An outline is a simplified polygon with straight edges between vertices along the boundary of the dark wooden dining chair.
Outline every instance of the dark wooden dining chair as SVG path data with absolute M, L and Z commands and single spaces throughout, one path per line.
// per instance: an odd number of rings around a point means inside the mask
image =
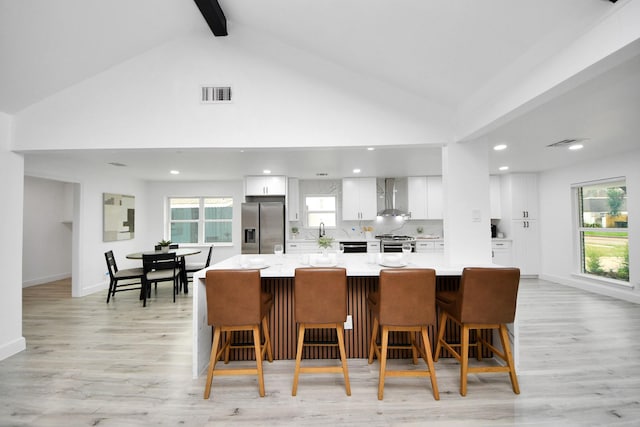
M 212 244 L 209 248 L 207 257 L 204 263 L 186 263 L 184 268 L 187 275 L 188 281 L 192 282 L 194 273 L 203 269 L 209 267 L 212 259 L 212 254 L 213 246 Z
M 175 302 L 181 273 L 180 263 L 175 253 L 163 253 L 159 254 L 143 254 L 143 269 L 144 273 L 143 280 L 143 306 L 146 307 L 146 302 L 149 295 L 150 297 L 151 284 L 156 284 L 160 282 L 171 282 L 173 287 L 173 302 Z
M 111 297 L 115 297 L 116 292 L 135 290 L 142 291 L 143 285 L 142 281 L 144 274 L 143 268 L 132 268 L 119 270 L 112 250 L 105 252 L 105 257 L 108 269 L 110 280 L 108 294 L 106 302 L 110 302 Z

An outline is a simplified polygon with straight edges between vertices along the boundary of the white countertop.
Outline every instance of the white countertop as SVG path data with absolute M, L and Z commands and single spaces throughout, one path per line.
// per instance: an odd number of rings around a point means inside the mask
M 399 261 L 406 263 L 406 268 L 432 268 L 436 270 L 437 275 L 460 275 L 464 266 L 458 266 L 444 265 L 442 253 L 411 253 L 406 255 L 399 253 L 358 253 L 336 254 L 330 252 L 328 259 L 321 263 L 319 259 L 320 254 L 284 254 L 280 257 L 272 254 L 246 255 L 237 255 L 207 268 L 216 269 L 261 268 L 261 277 L 294 277 L 296 268 L 314 266 L 331 266 L 346 267 L 348 276 L 378 276 L 381 269 L 388 268 L 379 264 L 394 264 Z M 196 277 L 204 277 L 206 269 L 196 273 Z

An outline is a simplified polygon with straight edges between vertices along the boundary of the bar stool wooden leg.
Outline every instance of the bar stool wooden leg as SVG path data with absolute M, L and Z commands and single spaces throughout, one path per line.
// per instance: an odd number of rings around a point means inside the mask
M 444 338 L 445 329 L 447 320 L 447 316 L 446 312 L 442 311 L 439 317 L 439 326 L 434 357 L 434 361 L 437 362 L 440 356 L 442 345 Z
M 211 388 L 214 368 L 216 363 L 218 359 L 218 349 L 220 342 L 220 332 L 219 328 L 215 328 L 211 352 L 206 383 L 205 387 L 204 398 L 209 399 Z
M 384 386 L 385 377 L 386 373 L 386 366 L 388 347 L 388 336 L 389 332 L 388 327 L 382 326 L 381 347 L 379 358 L 380 367 L 379 374 L 378 400 L 383 400 Z
M 343 324 L 339 323 L 336 326 L 337 336 L 339 347 L 339 351 L 341 360 L 343 375 L 344 376 L 346 392 L 347 396 L 351 395 L 350 383 L 349 379 L 347 361 L 344 340 L 344 328 Z
M 519 386 L 516 373 L 515 368 L 512 351 L 510 347 L 507 328 L 505 324 L 501 324 L 499 330 L 501 342 L 508 367 L 513 390 L 515 394 L 520 394 Z
M 298 342 L 296 356 L 296 360 L 294 374 L 294 378 L 292 392 L 292 396 L 296 396 L 299 377 L 303 346 L 305 329 L 305 325 L 301 322 L 298 329 Z
M 460 389 L 460 393 L 462 396 L 466 396 L 467 390 L 467 379 L 469 363 L 469 327 L 465 325 L 462 325 L 461 330 L 461 350 L 460 354 L 461 358 L 461 368 Z
M 266 352 L 269 363 L 273 362 L 273 355 L 272 346 L 269 333 L 267 317 L 265 316 L 262 320 L 262 324 L 263 332 L 265 339 L 264 345 L 266 348 Z
M 412 363 L 415 365 L 419 364 L 418 363 L 418 340 L 416 340 L 416 334 L 412 332 L 408 332 L 409 340 L 410 346 L 411 344 L 412 358 Z
M 431 347 L 426 327 L 422 327 L 421 330 L 422 340 L 424 348 L 424 353 L 426 357 L 423 357 L 428 367 L 433 393 L 435 400 L 439 400 L 439 392 L 433 359 L 431 351 Z
M 377 350 L 376 340 L 377 338 L 379 325 L 377 317 L 374 317 L 373 322 L 372 333 L 369 346 L 368 363 L 371 364 L 373 363 L 374 354 Z
M 259 386 L 259 393 L 261 397 L 265 397 L 265 388 L 263 375 L 262 358 L 261 344 L 260 329 L 258 325 L 253 326 L 253 334 L 257 371 Z

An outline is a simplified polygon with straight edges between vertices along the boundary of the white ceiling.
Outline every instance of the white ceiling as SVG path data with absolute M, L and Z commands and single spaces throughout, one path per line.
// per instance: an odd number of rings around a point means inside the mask
M 379 0 L 220 0 L 233 37 L 234 26 L 245 26 L 349 70 L 410 92 L 453 111 L 509 66 L 525 59 L 544 62 L 568 43 L 629 0 L 619 0 L 615 5 L 607 0 L 459 0 L 441 1 L 403 0 L 394 2 Z M 193 31 L 210 32 L 193 1 L 186 0 L 55 0 L 0 0 L 0 110 L 13 115 L 26 107 L 150 49 Z M 603 152 L 594 148 L 606 146 L 608 154 L 636 148 L 640 113 L 640 75 L 637 56 L 615 68 L 489 133 L 490 138 L 507 142 L 509 150 L 491 155 L 491 169 L 507 163 L 515 171 L 542 170 L 596 157 Z M 311 176 L 324 171 L 345 175 L 354 167 L 372 171 L 366 175 L 392 176 L 440 172 L 438 148 L 379 148 L 373 153 L 359 153 L 361 149 L 293 150 L 271 150 L 241 153 L 217 150 L 153 152 L 83 152 L 47 153 L 59 161 L 78 160 L 101 167 L 112 160 L 130 165 L 124 173 L 155 180 L 169 168 L 178 168 L 183 172 L 178 179 L 212 179 L 260 172 L 267 167 L 279 174 Z M 573 137 L 589 138 L 583 151 L 571 154 L 544 146 L 561 139 Z M 427 161 L 408 163 L 415 153 L 405 150 L 428 150 Z M 404 173 L 392 169 L 403 166 Z M 201 168 L 187 165 L 204 163 Z

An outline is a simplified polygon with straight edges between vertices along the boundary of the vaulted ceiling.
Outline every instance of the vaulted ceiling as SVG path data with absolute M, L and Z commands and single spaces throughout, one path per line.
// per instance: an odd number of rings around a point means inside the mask
M 373 84 L 380 82 L 425 100 L 450 115 L 452 122 L 466 119 L 460 113 L 507 79 L 526 81 L 528 72 L 555 58 L 576 39 L 595 27 L 615 10 L 637 0 L 622 0 L 615 3 L 605 0 L 462 0 L 440 1 L 408 0 L 219 0 L 228 22 L 229 39 L 234 37 L 234 29 L 245 28 L 361 76 Z M 194 2 L 187 0 L 55 0 L 0 0 L 0 111 L 18 115 L 25 108 L 161 45 L 189 34 L 211 33 Z M 497 126 L 488 126 L 478 135 L 508 142 L 513 149 L 510 154 L 491 155 L 492 168 L 506 161 L 511 162 L 512 170 L 539 170 L 588 159 L 587 150 L 573 157 L 542 149 L 545 145 L 569 137 L 588 137 L 592 145 L 606 143 L 612 152 L 637 148 L 640 85 L 638 55 L 632 53 L 602 72 L 564 89 L 562 93 L 528 108 Z

